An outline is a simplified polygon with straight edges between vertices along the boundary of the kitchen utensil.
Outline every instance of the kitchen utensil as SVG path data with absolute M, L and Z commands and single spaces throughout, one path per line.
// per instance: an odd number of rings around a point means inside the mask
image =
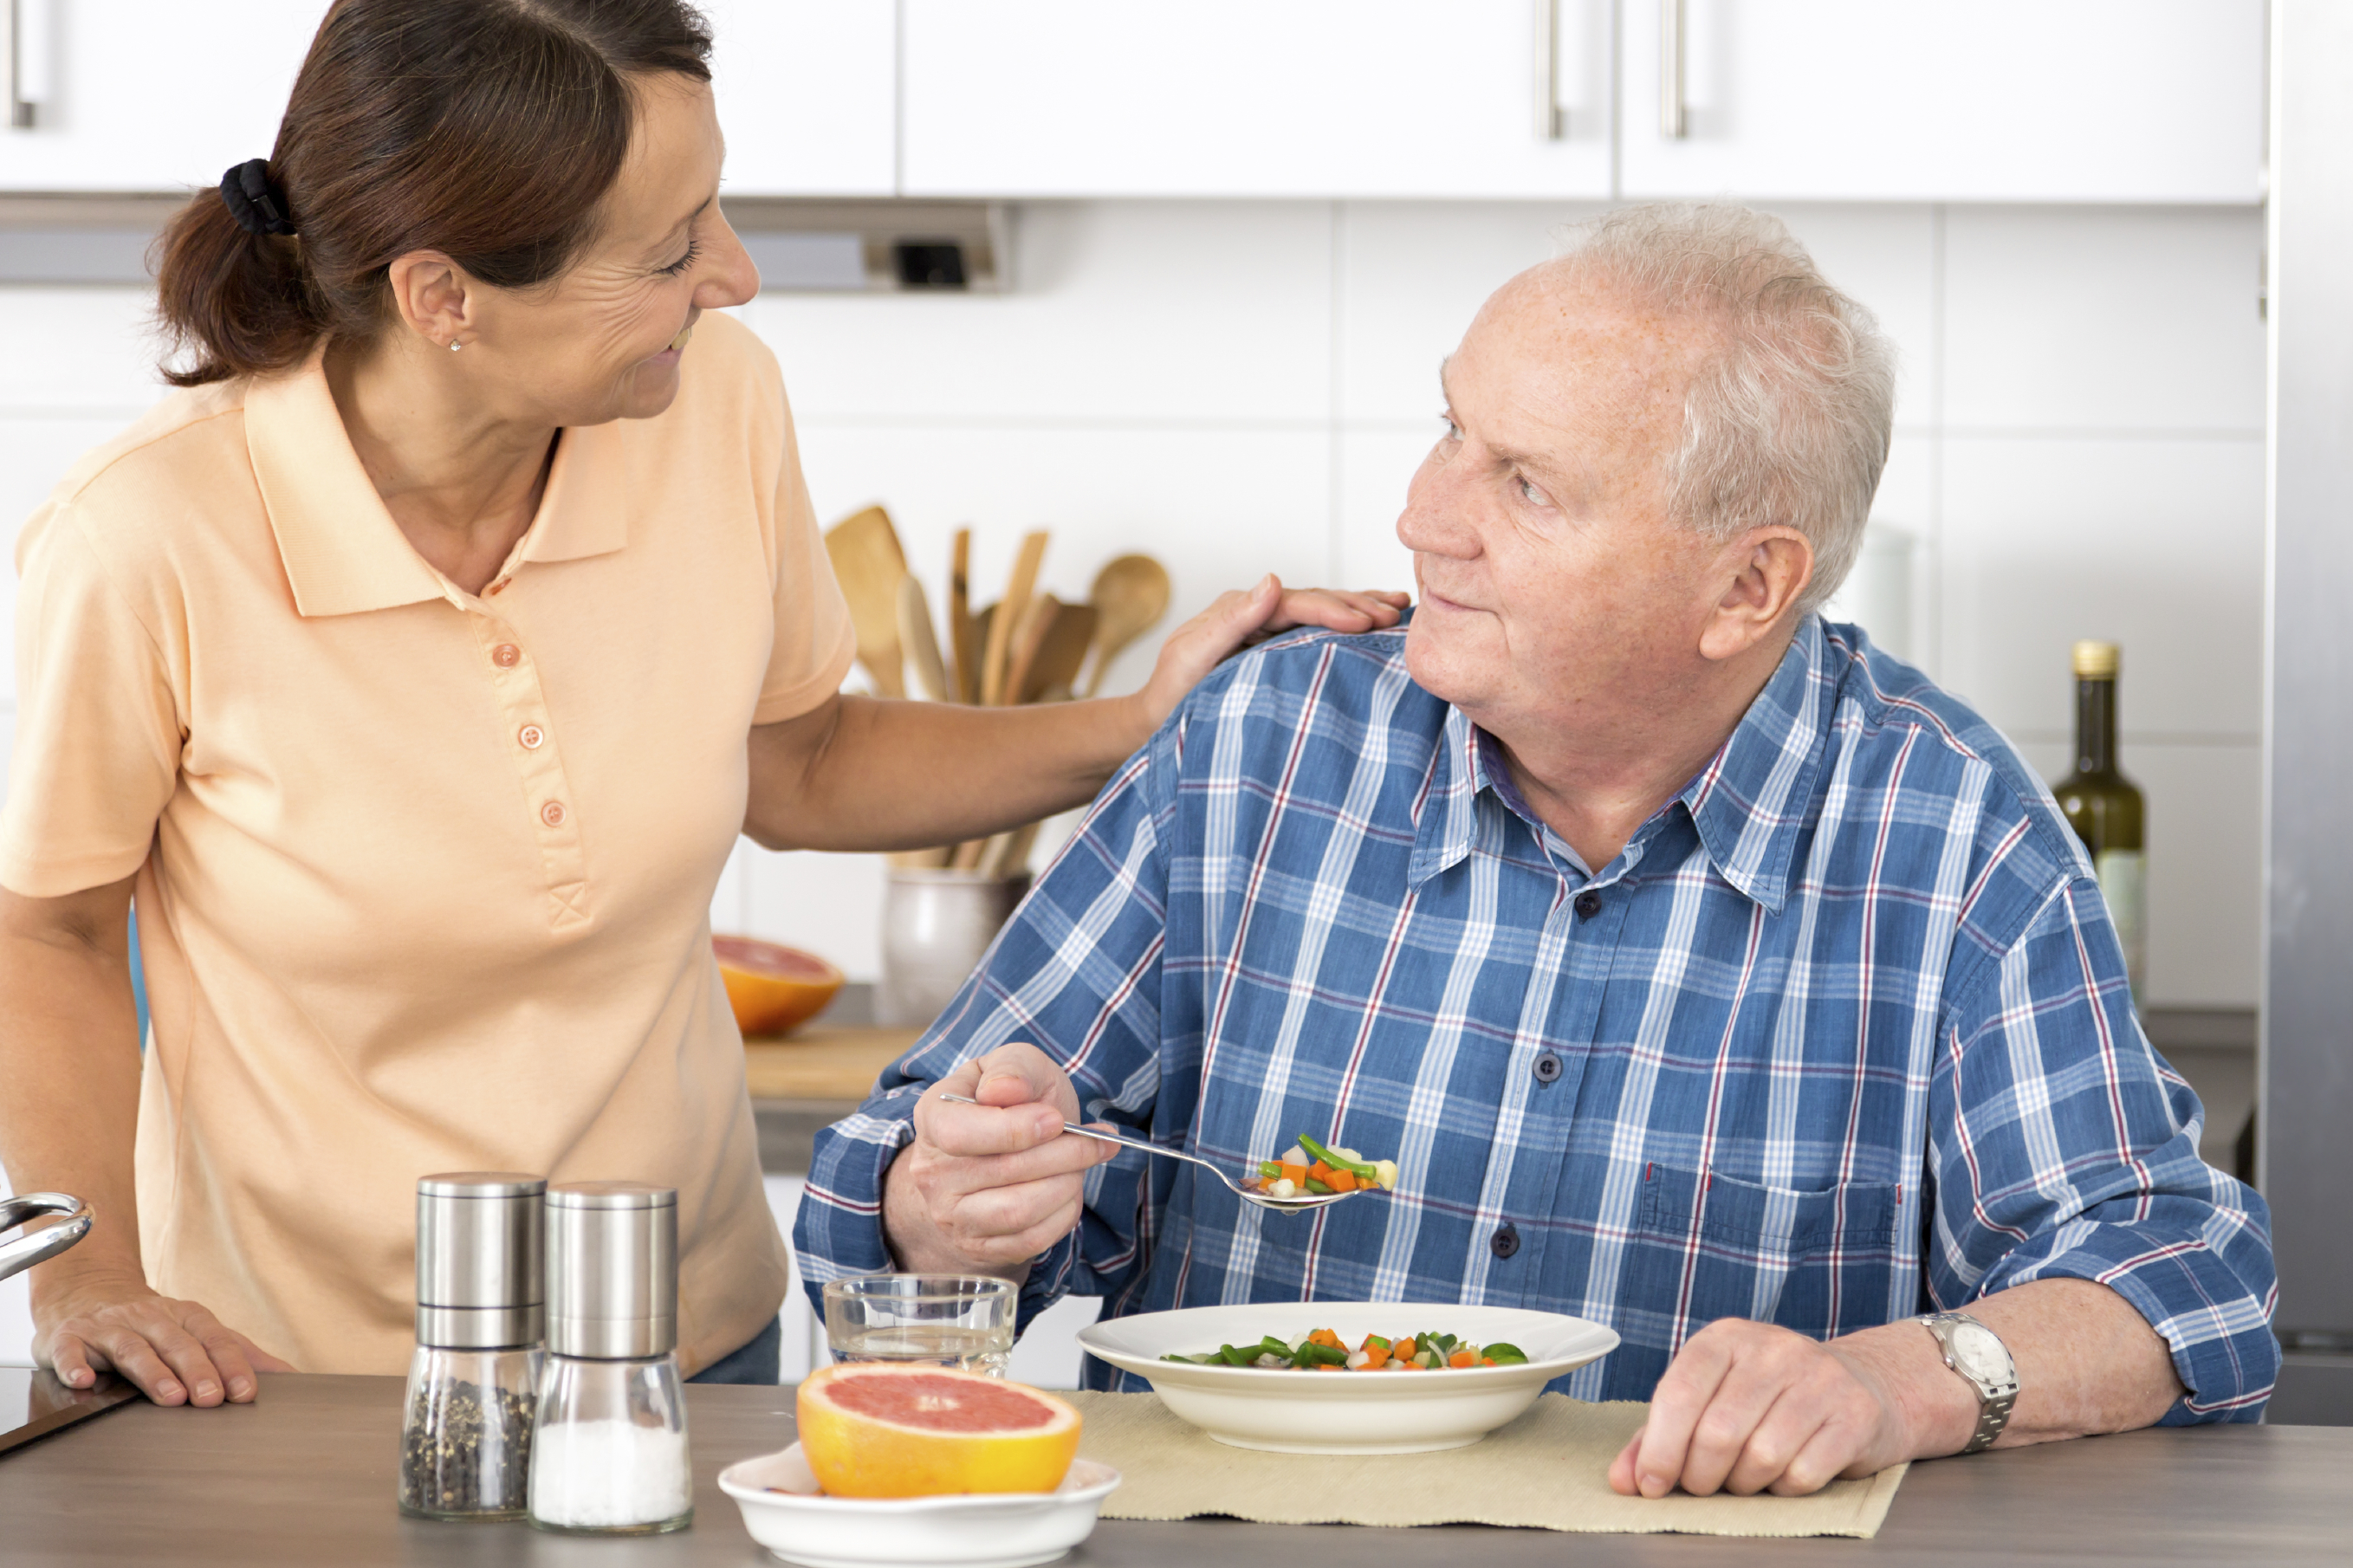
M 1456 1303 L 1346 1303 L 1318 1300 L 1194 1308 L 1116 1318 L 1087 1326 L 1077 1337 L 1087 1352 L 1147 1381 L 1171 1412 L 1231 1447 L 1297 1453 L 1367 1455 L 1421 1452 L 1468 1446 L 1521 1415 L 1550 1382 L 1609 1352 L 1620 1343 L 1617 1332 L 1584 1319 L 1530 1310 Z M 1528 1363 L 1412 1373 L 1382 1372 L 1328 1376 L 1294 1371 L 1176 1363 L 1160 1358 L 1255 1342 L 1268 1334 L 1293 1341 L 1317 1328 L 1328 1328 L 1352 1345 L 1369 1333 L 1448 1332 L 1478 1343 L 1510 1342 L 1528 1354 Z
M 969 588 L 970 527 L 957 529 L 954 538 L 949 592 L 948 626 L 956 701 L 975 705 L 979 701 L 978 674 L 983 638 L 971 608 Z
M 780 1453 L 739 1461 L 720 1472 L 719 1486 L 740 1508 L 749 1534 L 780 1559 L 818 1568 L 1021 1568 L 1055 1562 L 1092 1533 L 1102 1500 L 1122 1483 L 1118 1470 L 1085 1458 L 1076 1459 L 1060 1487 L 1051 1493 L 959 1494 L 883 1500 L 823 1496 L 797 1442 Z
M 976 868 L 985 879 L 997 879 L 1026 872 L 1028 858 L 1041 824 L 1032 823 L 1010 831 L 993 836 L 984 846 Z
M 926 699 L 937 702 L 952 701 L 947 676 L 921 580 L 909 573 L 901 579 L 898 607 L 899 639 L 916 675 L 918 684 Z
M 1108 668 L 1118 654 L 1163 617 L 1170 601 L 1171 586 L 1167 570 L 1149 555 L 1129 554 L 1107 562 L 1096 576 L 1089 597 L 1101 615 L 1094 635 L 1095 662 L 1082 695 L 1091 697 L 1099 690 Z
M 1043 646 L 1057 622 L 1062 606 L 1051 593 L 1039 593 L 1029 600 L 1009 646 L 1006 675 L 998 696 L 1006 705 L 1018 705 L 1022 700 L 1020 694 Z
M 995 1277 L 957 1274 L 885 1274 L 855 1276 L 826 1282 L 822 1291 L 828 1346 L 834 1362 L 881 1362 L 942 1366 L 998 1377 L 1006 1375 L 1015 1338 L 1018 1294 L 1011 1282 Z
M 396 1500 L 403 1514 L 439 1520 L 516 1519 L 524 1516 L 543 1335 L 543 1179 L 514 1173 L 457 1173 L 420 1178 L 417 1194 L 417 1345 L 407 1380 Z
M 930 1024 L 955 995 L 1027 889 L 1026 879 L 986 879 L 971 869 L 892 868 L 887 873 L 881 931 L 881 978 L 875 994 L 876 1023 L 884 1027 L 919 1027 Z
M 900 580 L 906 575 L 903 551 L 887 512 L 879 506 L 868 508 L 839 522 L 824 535 L 830 562 L 849 608 L 859 658 L 881 696 L 903 697 L 905 690 L 899 625 Z
M 1065 1121 L 1063 1127 L 1065 1133 L 1109 1142 L 1153 1155 L 1188 1162 L 1207 1169 L 1245 1202 L 1279 1212 L 1296 1213 L 1329 1205 L 1383 1189 L 1364 1187 L 1350 1192 L 1325 1194 L 1306 1194 L 1289 1199 L 1274 1198 L 1244 1187 L 1215 1163 L 1193 1154 L 1138 1139 Z M 938 1098 L 951 1103 L 977 1106 L 980 1102 L 960 1095 L 944 1093 Z
M 1004 684 L 1014 633 L 1019 628 L 1035 590 L 1037 578 L 1050 538 L 1047 531 L 1038 531 L 1026 534 L 1018 550 L 1005 595 L 999 600 L 997 614 L 991 621 L 982 658 L 981 701 L 990 706 L 1004 702 Z
M 548 1349 L 540 1391 L 530 1481 L 530 1519 L 536 1528 L 580 1533 L 649 1534 L 683 1529 L 691 1521 L 691 1473 L 676 1343 L 677 1260 L 675 1190 L 618 1181 L 554 1185 L 546 1192 Z
M 1093 605 L 1060 605 L 1029 665 L 1025 677 L 1015 683 L 1013 700 L 1023 704 L 1068 697 L 1096 632 L 1101 615 Z
M 0 1279 L 30 1268 L 73 1247 L 89 1233 L 94 1222 L 94 1212 L 79 1199 L 62 1193 L 37 1192 L 0 1198 L 0 1232 L 45 1215 L 70 1215 L 67 1220 L 0 1247 Z

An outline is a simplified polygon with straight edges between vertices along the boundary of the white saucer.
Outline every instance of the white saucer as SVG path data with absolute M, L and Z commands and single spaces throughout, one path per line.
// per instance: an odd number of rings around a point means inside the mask
M 976 1494 L 886 1500 L 827 1498 L 796 1443 L 782 1452 L 740 1461 L 720 1473 L 719 1485 L 737 1503 L 751 1536 L 778 1558 L 811 1568 L 873 1568 L 881 1564 L 907 1564 L 918 1568 L 1021 1568 L 1055 1562 L 1093 1531 L 1101 1500 L 1122 1482 L 1118 1470 L 1098 1463 L 1077 1458 L 1058 1490 L 1046 1494 Z

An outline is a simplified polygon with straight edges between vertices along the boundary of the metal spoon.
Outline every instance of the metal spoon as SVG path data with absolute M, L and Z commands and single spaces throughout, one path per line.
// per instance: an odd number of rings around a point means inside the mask
M 1065 1121 L 1062 1126 L 1066 1133 L 1112 1143 L 1150 1154 L 1189 1162 L 1207 1169 L 1245 1202 L 1279 1212 L 1295 1213 L 1334 1205 L 1342 1200 L 1382 1189 L 1363 1187 L 1348 1193 L 1306 1194 L 1289 1199 L 1275 1198 L 1240 1185 L 1216 1164 L 1201 1157 L 1154 1143 Z M 980 1105 L 976 1099 L 944 1092 L 938 1097 L 944 1101 L 965 1105 Z

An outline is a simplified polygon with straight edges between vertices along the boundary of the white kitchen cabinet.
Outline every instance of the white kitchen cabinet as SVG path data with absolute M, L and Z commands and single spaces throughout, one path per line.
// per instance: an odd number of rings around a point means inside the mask
M 901 192 L 911 196 L 1188 196 L 1535 197 L 1607 199 L 1610 190 L 1610 0 L 1190 0 L 1183 5 L 1087 0 L 902 0 Z M 1547 32 L 1555 48 L 1550 69 L 1539 57 Z
M 295 74 L 327 6 L 327 0 L 236 0 L 228 5 L 195 0 L 16 0 L 22 37 L 46 39 L 45 57 L 32 67 L 51 87 L 31 129 L 11 128 L 0 115 L 0 192 L 160 192 L 216 184 L 228 165 L 269 153 Z M 27 27 L 25 19 L 37 10 L 40 23 Z
M 2254 203 L 2263 196 L 2264 0 L 1623 0 L 1620 101 L 1620 194 L 1629 200 L 1725 195 L 1749 199 L 2018 202 Z M 1675 122 L 1674 37 L 1681 21 L 1681 133 Z
M 896 178 L 896 16 L 893 0 L 699 0 L 714 30 L 713 85 L 728 149 L 724 188 L 729 195 L 772 196 L 888 196 L 894 193 Z

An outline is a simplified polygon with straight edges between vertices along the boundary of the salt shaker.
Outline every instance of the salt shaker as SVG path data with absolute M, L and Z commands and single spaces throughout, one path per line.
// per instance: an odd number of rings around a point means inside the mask
M 691 1479 L 681 1376 L 676 1356 L 676 1197 L 674 1190 L 624 1183 L 582 1183 L 554 1185 L 546 1193 L 549 1354 L 541 1375 L 534 1456 L 530 1486 L 530 1522 L 539 1529 L 603 1534 L 647 1534 L 683 1529 L 691 1522 Z
M 407 1384 L 397 1500 L 405 1514 L 448 1521 L 517 1519 L 524 1515 L 543 1335 L 543 1228 L 544 1181 L 513 1173 L 458 1173 L 424 1177 L 417 1183 L 417 1344 Z

